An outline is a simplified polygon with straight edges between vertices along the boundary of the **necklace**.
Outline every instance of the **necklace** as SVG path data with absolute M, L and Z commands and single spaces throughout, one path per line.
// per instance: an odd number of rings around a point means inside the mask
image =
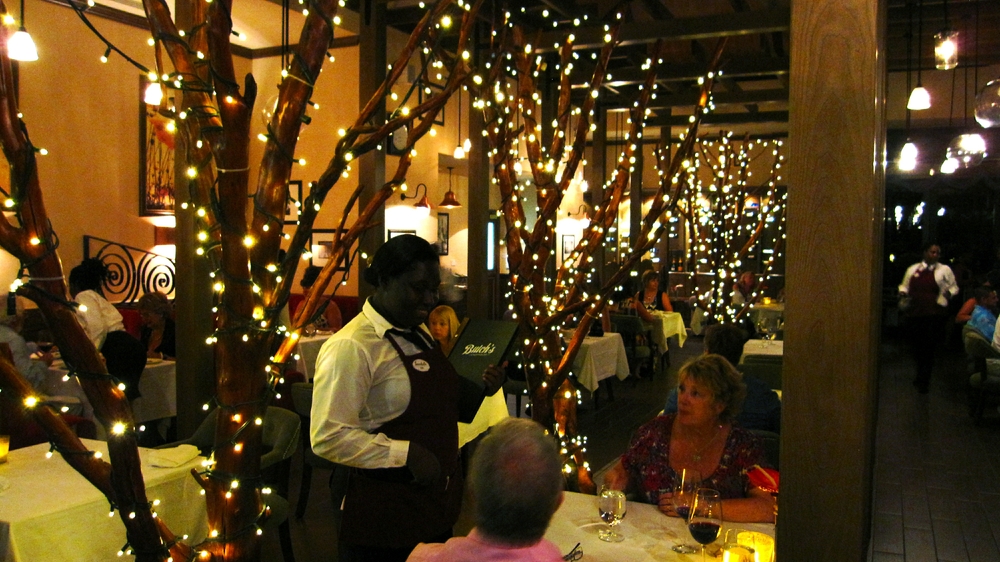
M 722 425 L 718 425 L 715 433 L 711 439 L 703 446 L 696 452 L 692 454 L 692 460 L 696 463 L 701 462 L 702 455 L 705 451 L 716 439 L 721 433 Z

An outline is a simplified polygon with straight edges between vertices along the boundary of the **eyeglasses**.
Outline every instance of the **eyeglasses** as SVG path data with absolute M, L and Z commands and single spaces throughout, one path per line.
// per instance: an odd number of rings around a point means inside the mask
M 570 552 L 563 556 L 563 560 L 568 561 L 576 561 L 582 559 L 584 553 L 580 545 L 582 543 L 577 543 Z

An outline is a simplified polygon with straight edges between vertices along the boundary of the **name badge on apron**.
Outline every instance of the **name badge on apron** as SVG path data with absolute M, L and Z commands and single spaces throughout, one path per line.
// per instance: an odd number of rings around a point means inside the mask
M 426 360 L 422 359 L 415 359 L 412 365 L 415 370 L 422 372 L 426 372 L 430 370 L 430 365 Z

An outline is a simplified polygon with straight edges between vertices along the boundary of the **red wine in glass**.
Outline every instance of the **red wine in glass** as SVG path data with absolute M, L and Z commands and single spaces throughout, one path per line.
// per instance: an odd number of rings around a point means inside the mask
M 711 543 L 717 539 L 721 530 L 723 520 L 722 515 L 722 500 L 718 491 L 705 488 L 697 490 L 692 504 L 688 524 L 689 532 L 696 541 L 702 545 L 702 562 L 706 561 L 706 545 Z
M 699 521 L 689 524 L 689 530 L 694 540 L 701 544 L 706 545 L 715 541 L 718 537 L 722 526 L 713 522 L 703 521 Z
M 684 468 L 677 472 L 671 500 L 675 512 L 680 517 L 687 521 L 690 513 L 690 507 L 694 499 L 695 494 L 701 483 L 701 477 L 699 471 L 689 468 Z M 696 545 L 678 543 L 671 547 L 674 552 L 685 554 L 693 554 L 698 551 Z

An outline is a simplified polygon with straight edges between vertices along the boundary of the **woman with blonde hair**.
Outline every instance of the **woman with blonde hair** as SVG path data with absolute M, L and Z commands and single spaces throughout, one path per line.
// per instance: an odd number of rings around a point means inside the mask
M 454 345 L 457 338 L 457 332 L 460 324 L 455 312 L 450 306 L 444 305 L 440 305 L 431 311 L 427 319 L 428 330 L 431 335 L 440 344 L 444 354 L 448 355 Z

